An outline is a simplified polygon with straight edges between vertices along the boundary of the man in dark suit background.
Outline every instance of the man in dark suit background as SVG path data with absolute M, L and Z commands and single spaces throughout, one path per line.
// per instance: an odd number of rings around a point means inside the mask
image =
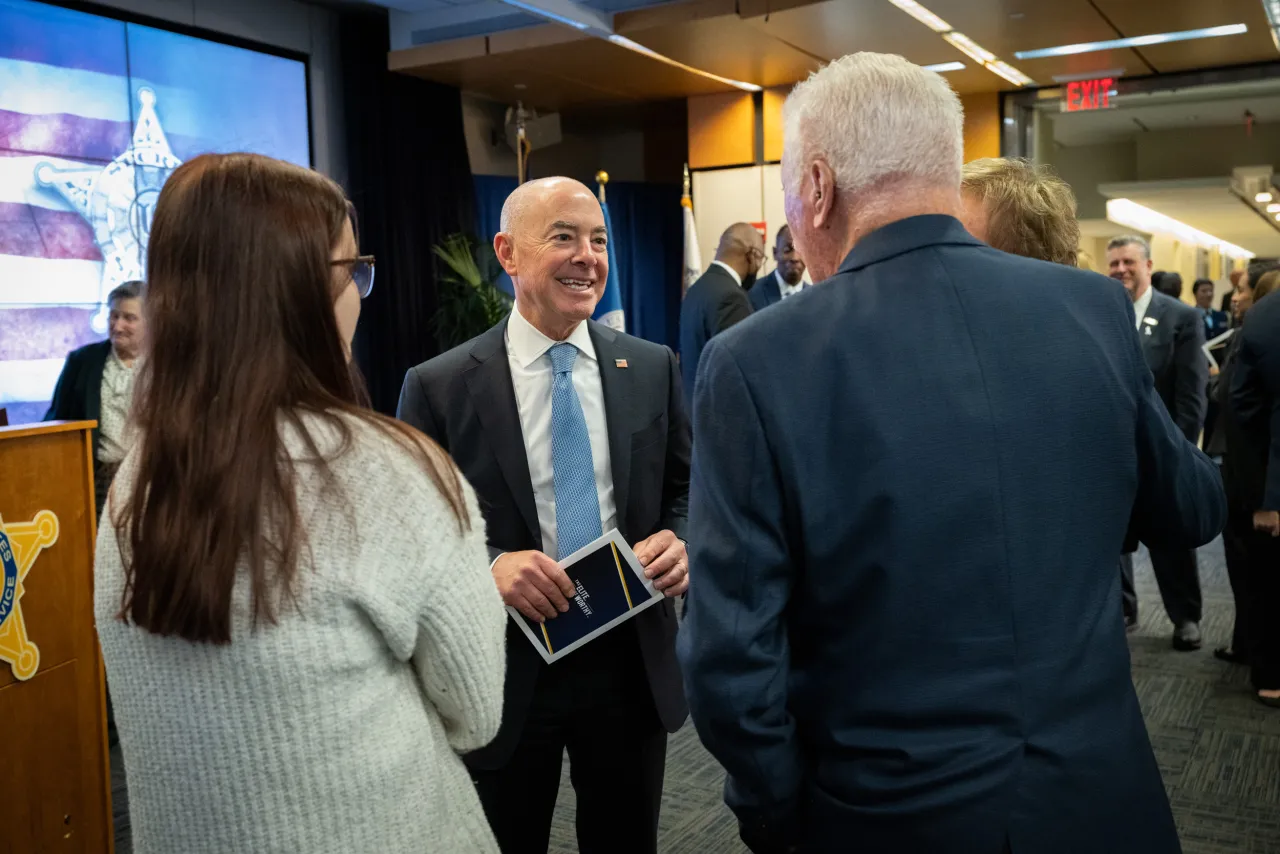
M 1153 375 L 1156 390 L 1178 427 L 1190 442 L 1198 443 L 1207 413 L 1208 362 L 1202 350 L 1206 328 L 1197 310 L 1155 289 L 1152 284 L 1152 264 L 1149 245 L 1142 237 L 1127 235 L 1110 240 L 1107 251 L 1111 277 L 1122 283 L 1134 304 L 1135 320 L 1145 360 Z M 1167 614 L 1174 627 L 1172 646 L 1181 652 L 1199 649 L 1202 643 L 1199 625 L 1202 615 L 1202 600 L 1195 550 L 1148 544 L 1154 571 Z M 1137 544 L 1130 536 L 1121 557 L 1122 595 L 1127 623 L 1135 626 L 1137 619 L 1137 599 L 1133 580 L 1132 553 Z
M 1213 308 L 1212 303 L 1216 287 L 1213 281 L 1209 279 L 1197 279 L 1193 287 L 1193 292 L 1196 302 L 1196 307 L 1202 317 L 1205 327 L 1205 334 L 1206 340 L 1211 340 L 1225 333 L 1230 327 L 1230 320 L 1227 313 Z
M 534 620 L 552 619 L 569 608 L 575 588 L 556 562 L 616 526 L 668 598 L 687 589 L 688 560 L 685 545 L 690 440 L 675 357 L 670 350 L 589 321 L 607 281 L 607 237 L 601 206 L 588 188 L 567 178 L 548 178 L 519 186 L 504 205 L 494 251 L 515 286 L 516 306 L 510 317 L 487 332 L 407 373 L 397 415 L 430 436 L 449 452 L 477 493 L 484 516 L 495 581 L 506 602 Z M 568 750 L 577 800 L 577 835 L 582 854 L 655 854 L 667 735 L 680 727 L 688 715 L 674 649 L 677 621 L 671 597 L 561 660 L 547 666 L 513 622 L 508 626 L 505 704 L 502 728 L 492 745 L 465 757 L 503 854 L 546 854 L 564 750 Z
M 775 270 L 768 276 L 757 281 L 749 293 L 749 301 L 754 311 L 759 311 L 784 299 L 799 293 L 807 287 L 803 279 L 805 264 L 795 247 L 791 237 L 789 226 L 784 224 L 777 232 L 773 251 L 776 265 Z
M 725 796 L 755 852 L 942 854 L 1178 852 L 1177 832 L 1132 683 L 1114 566 L 1132 512 L 1141 535 L 1167 547 L 1190 548 L 1218 534 L 1225 512 L 1217 470 L 1175 427 L 1156 393 L 1133 329 L 1132 303 L 1114 283 L 1093 273 L 1006 254 L 979 243 L 958 222 L 963 117 L 958 98 L 943 79 L 898 57 L 863 53 L 836 60 L 795 88 L 788 100 L 782 181 L 794 239 L 819 286 L 749 319 L 708 344 L 698 378 L 690 510 L 692 578 L 679 644 L 691 711 L 701 739 L 728 771 Z
M 1271 295 L 1259 300 L 1246 314 L 1235 351 L 1229 405 L 1240 432 L 1249 468 L 1241 473 L 1241 498 L 1252 509 L 1253 535 L 1247 539 L 1250 571 L 1248 592 L 1256 619 L 1252 620 L 1251 682 L 1261 703 L 1280 709 L 1280 621 L 1274 618 L 1280 606 L 1280 296 Z
M 100 515 L 116 470 L 127 450 L 124 432 L 131 401 L 136 361 L 140 354 L 145 327 L 142 308 L 143 281 L 128 281 L 114 288 L 108 296 L 108 340 L 86 345 L 70 353 L 57 382 L 50 405 L 43 420 L 93 420 L 99 425 L 92 431 L 96 512 Z
M 764 260 L 763 242 L 755 228 L 748 223 L 742 222 L 730 226 L 721 236 L 715 259 L 701 277 L 690 286 L 683 299 L 680 315 L 680 361 L 687 409 L 691 400 L 700 355 L 711 338 L 749 316 L 752 310 L 745 288 L 752 284 Z

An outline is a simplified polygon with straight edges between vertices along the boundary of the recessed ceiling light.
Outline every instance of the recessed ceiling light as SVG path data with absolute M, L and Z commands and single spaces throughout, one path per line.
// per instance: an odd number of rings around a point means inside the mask
M 982 47 L 961 32 L 952 31 L 943 34 L 943 39 L 976 61 L 982 64 L 996 60 L 996 56 L 990 51 Z
M 1033 59 L 1078 54 L 1112 49 L 1136 47 L 1189 40 L 1227 36 L 1245 33 L 1248 29 L 1245 23 L 1222 26 L 1094 42 L 1082 43 L 1025 51 L 1015 52 L 1014 57 L 1020 59 Z
M 1260 192 L 1255 195 L 1255 202 L 1262 204 L 1271 202 L 1273 198 L 1272 193 L 1263 191 L 1265 192 Z
M 938 33 L 949 32 L 953 28 L 944 20 L 914 0 L 888 0 L 894 5 Z
M 985 68 L 1017 86 L 1026 86 L 1035 83 L 1032 79 L 1014 67 L 1002 61 L 992 52 L 984 48 L 962 33 L 956 31 L 944 20 L 914 0 L 889 0 L 893 5 L 906 12 L 942 36 L 943 39 Z M 929 66 L 930 70 L 939 70 L 937 66 Z M 950 68 L 946 70 L 960 70 L 957 68 Z
M 1034 81 L 1022 72 L 1005 62 L 999 60 L 995 60 L 990 62 L 985 63 L 985 67 L 989 70 L 1013 84 L 1017 86 L 1025 86 L 1030 84 Z
M 523 90 L 527 89 L 527 85 L 522 83 L 514 83 L 514 88 L 518 90 Z
M 942 73 L 947 72 L 963 70 L 966 66 L 960 61 L 949 62 L 923 66 L 924 69 L 938 73 Z
M 1268 213 L 1280 213 L 1280 203 L 1275 203 L 1271 204 L 1268 204 L 1266 209 Z

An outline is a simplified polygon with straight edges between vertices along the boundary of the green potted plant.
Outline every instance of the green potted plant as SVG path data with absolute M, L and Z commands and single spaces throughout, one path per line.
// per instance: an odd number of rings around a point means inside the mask
M 450 349 L 473 338 L 496 324 L 511 311 L 513 299 L 495 285 L 500 269 L 491 246 L 479 242 L 465 234 L 455 232 L 431 249 L 449 269 L 441 278 L 438 310 L 432 322 L 432 330 L 442 351 Z

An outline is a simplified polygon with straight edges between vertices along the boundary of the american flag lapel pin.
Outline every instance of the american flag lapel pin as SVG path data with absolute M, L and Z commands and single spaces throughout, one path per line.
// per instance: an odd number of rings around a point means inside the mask
M 628 368 L 628 360 L 619 358 L 621 359 L 615 359 L 615 367 L 624 369 Z

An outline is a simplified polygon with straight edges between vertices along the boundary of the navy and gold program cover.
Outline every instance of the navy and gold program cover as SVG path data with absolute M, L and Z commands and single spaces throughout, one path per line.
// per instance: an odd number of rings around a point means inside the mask
M 570 601 L 570 610 L 542 623 L 533 622 L 509 606 L 508 612 L 547 662 L 552 663 L 620 624 L 661 599 L 663 595 L 654 589 L 650 580 L 645 578 L 637 558 L 618 531 L 614 529 L 559 563 L 576 587 L 576 594 Z

